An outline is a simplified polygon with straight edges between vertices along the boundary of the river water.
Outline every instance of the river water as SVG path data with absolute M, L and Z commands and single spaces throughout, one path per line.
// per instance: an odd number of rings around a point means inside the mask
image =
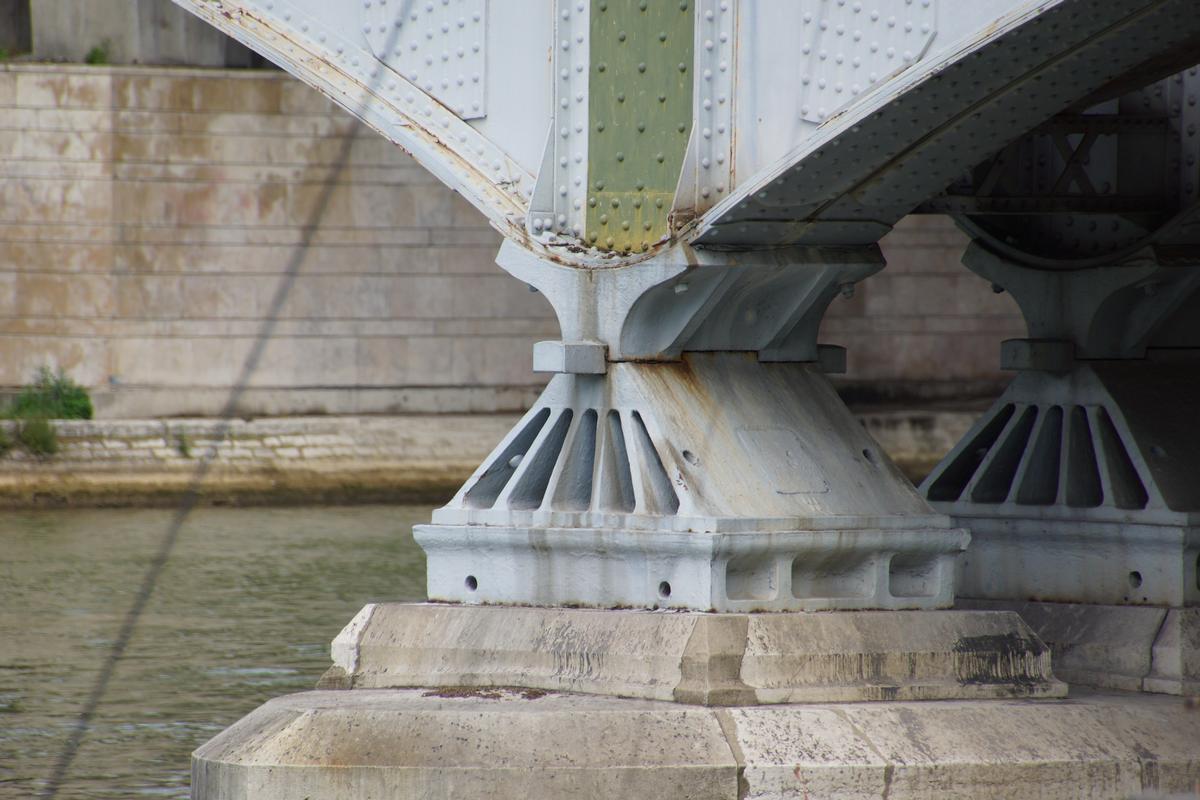
M 200 510 L 190 516 L 58 796 L 64 798 L 188 797 L 190 752 L 271 696 L 310 689 L 329 664 L 329 642 L 366 602 L 422 599 L 424 592 L 424 557 L 411 538 L 411 525 L 429 520 L 428 507 L 375 507 Z M 0 513 L 0 798 L 33 798 L 43 789 L 98 676 L 127 611 L 172 519 L 170 510 Z

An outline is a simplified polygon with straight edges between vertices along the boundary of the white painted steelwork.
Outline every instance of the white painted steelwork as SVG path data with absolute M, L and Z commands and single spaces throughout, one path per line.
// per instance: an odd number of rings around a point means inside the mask
M 961 595 L 978 598 L 1175 606 L 1200 605 L 1200 434 L 1191 405 L 1200 394 L 1200 377 L 1196 357 L 1200 326 L 1194 310 L 1200 297 L 1200 270 L 1193 263 L 1163 263 L 1151 250 L 1127 261 L 1087 269 L 1057 270 L 1020 266 L 974 243 L 963 260 L 971 269 L 1013 294 L 1026 317 L 1031 338 L 1004 342 L 1005 367 L 1019 371 L 1013 383 L 921 486 L 930 502 L 973 531 L 973 548 L 962 564 Z
M 864 243 L 876 240 L 901 216 L 1019 135 L 1160 55 L 1174 57 L 1198 36 L 1200 22 L 1186 0 L 1039 0 L 966 3 L 926 0 L 809 0 L 792 4 L 704 0 L 697 1 L 693 143 L 675 199 L 675 228 L 654 250 L 689 242 L 758 246 L 785 243 Z M 580 215 L 587 165 L 588 21 L 592 0 L 514 0 L 489 5 L 481 0 L 353 0 L 176 0 L 309 82 L 400 145 L 479 208 L 506 237 L 551 261 L 589 266 L 641 260 L 644 254 L 597 254 L 582 237 Z M 548 134 L 566 129 L 565 142 Z
M 949 603 L 953 578 L 945 565 L 964 540 L 883 462 L 867 467 L 860 432 L 818 374 L 845 362 L 841 352 L 816 341 L 826 305 L 882 266 L 874 243 L 917 206 L 952 212 L 1009 258 L 1051 273 L 1063 266 L 1108 268 L 1139 248 L 1156 247 L 1153 274 L 1130 283 L 1040 278 L 1024 283 L 1057 294 L 1032 319 L 1074 323 L 1008 347 L 1013 365 L 1072 370 L 1078 358 L 1142 359 L 1149 323 L 1167 325 L 1175 350 L 1200 343 L 1172 308 L 1192 308 L 1199 241 L 1195 75 L 1155 84 L 1196 61 L 1200 22 L 1193 0 L 800 0 L 784 3 L 741 0 L 176 0 L 284 66 L 395 141 L 483 212 L 506 239 L 500 266 L 544 293 L 558 314 L 563 341 L 538 345 L 536 366 L 559 373 L 529 415 L 419 538 L 429 552 L 431 596 L 468 601 L 661 605 L 713 608 L 929 607 Z M 959 493 L 951 510 L 962 520 L 982 518 Z M 1017 210 L 1033 221 L 1006 226 L 990 216 Z M 995 480 L 998 452 L 968 490 Z M 703 455 L 703 436 L 719 432 L 724 443 Z M 942 476 L 970 462 L 961 447 Z M 1129 523 L 1147 519 L 1148 509 L 1122 509 Z M 738 598 L 740 583 L 768 588 Z M 709 365 L 682 377 L 679 365 Z M 1157 172 L 1145 166 L 1170 152 Z
M 655 606 L 727 611 L 802 609 L 948 607 L 953 599 L 953 563 L 969 537 L 927 506 L 842 403 L 819 370 L 799 363 L 762 364 L 748 354 L 694 353 L 678 364 L 614 363 L 606 376 L 557 375 L 532 409 L 446 507 L 434 511 L 432 525 L 415 527 L 415 536 L 428 555 L 429 598 L 469 603 L 508 602 L 544 605 Z
M 362 28 L 372 52 L 388 69 L 415 85 L 465 121 L 486 116 L 485 105 L 487 54 L 487 0 L 454 0 L 450 2 L 404 2 L 397 0 L 363 0 Z

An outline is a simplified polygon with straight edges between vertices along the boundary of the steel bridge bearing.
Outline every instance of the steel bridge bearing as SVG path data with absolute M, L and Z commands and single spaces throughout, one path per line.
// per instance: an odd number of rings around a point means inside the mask
M 923 483 L 920 489 L 932 505 L 972 532 L 971 546 L 959 565 L 958 595 L 967 602 L 1027 612 L 1044 638 L 1075 656 L 1071 674 L 1113 688 L 1129 688 L 1131 667 L 1107 657 L 1105 643 L 1114 629 L 1138 628 L 1129 650 L 1144 652 L 1145 667 L 1136 687 L 1159 691 L 1195 691 L 1200 682 L 1200 617 L 1187 612 L 1200 604 L 1200 429 L 1195 420 L 1196 398 L 1200 398 L 1200 326 L 1195 311 L 1200 300 L 1200 270 L 1159 256 L 1151 249 L 1129 260 L 1070 271 L 1022 266 L 973 243 L 963 260 L 970 268 L 1012 294 L 1025 315 L 1032 338 L 1004 343 L 1004 364 L 1019 371 L 1012 384 Z M 1134 613 L 1134 607 L 1154 608 L 1176 622 L 1168 627 L 1162 615 Z
M 417 526 L 415 536 L 428 555 L 429 598 L 453 602 L 689 608 L 728 611 L 873 608 L 946 608 L 953 602 L 953 562 L 966 543 L 966 535 L 929 510 L 837 396 L 829 382 L 812 364 L 760 363 L 752 353 L 692 353 L 679 362 L 610 364 L 607 376 L 557 375 L 532 409 L 447 506 L 434 512 L 432 525 Z

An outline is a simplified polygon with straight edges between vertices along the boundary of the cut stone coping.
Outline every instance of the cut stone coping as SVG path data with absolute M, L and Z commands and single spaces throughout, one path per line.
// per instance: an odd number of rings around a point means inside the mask
M 1166 794 L 1195 791 L 1200 777 L 1200 713 L 1175 697 L 1080 693 L 1064 700 L 950 701 L 796 705 L 707 708 L 644 700 L 492 689 L 443 691 L 413 690 L 315 691 L 273 699 L 195 751 L 191 787 L 195 800 L 273 800 L 277 798 L 472 797 L 502 800 L 633 798 L 889 798 L 970 798 L 974 800 L 1015 800 L 1069 798 L 1126 798 L 1148 791 Z
M 396 603 L 366 605 L 332 643 L 334 665 L 320 684 L 326 688 L 469 687 L 482 688 L 504 686 L 662 700 L 710 706 L 888 700 L 963 699 L 1064 696 L 1067 687 L 1052 675 L 1049 650 L 1016 613 L 985 611 L 858 611 L 737 614 Z

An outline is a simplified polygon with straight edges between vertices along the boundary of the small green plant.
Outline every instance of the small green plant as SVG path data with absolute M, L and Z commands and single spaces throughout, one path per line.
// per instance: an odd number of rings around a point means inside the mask
M 0 428 L 0 457 L 4 457 L 12 450 L 14 443 L 12 438 L 4 428 Z
M 6 61 L 10 59 L 11 55 L 10 51 L 6 48 L 0 46 L 0 62 Z
M 90 65 L 105 65 L 109 63 L 109 51 L 110 43 L 107 39 L 94 46 L 85 54 L 84 61 Z
M 87 391 L 69 378 L 60 369 L 57 373 L 44 366 L 39 369 L 33 382 L 22 389 L 8 413 L 14 419 L 91 419 L 93 415 L 93 406 Z
M 192 444 L 189 436 L 185 433 L 181 433 L 177 435 L 176 442 L 177 449 L 181 457 L 189 459 L 192 457 Z
M 58 446 L 57 431 L 48 419 L 42 418 L 24 419 L 18 427 L 17 438 L 26 451 L 35 456 L 51 456 L 58 452 Z

